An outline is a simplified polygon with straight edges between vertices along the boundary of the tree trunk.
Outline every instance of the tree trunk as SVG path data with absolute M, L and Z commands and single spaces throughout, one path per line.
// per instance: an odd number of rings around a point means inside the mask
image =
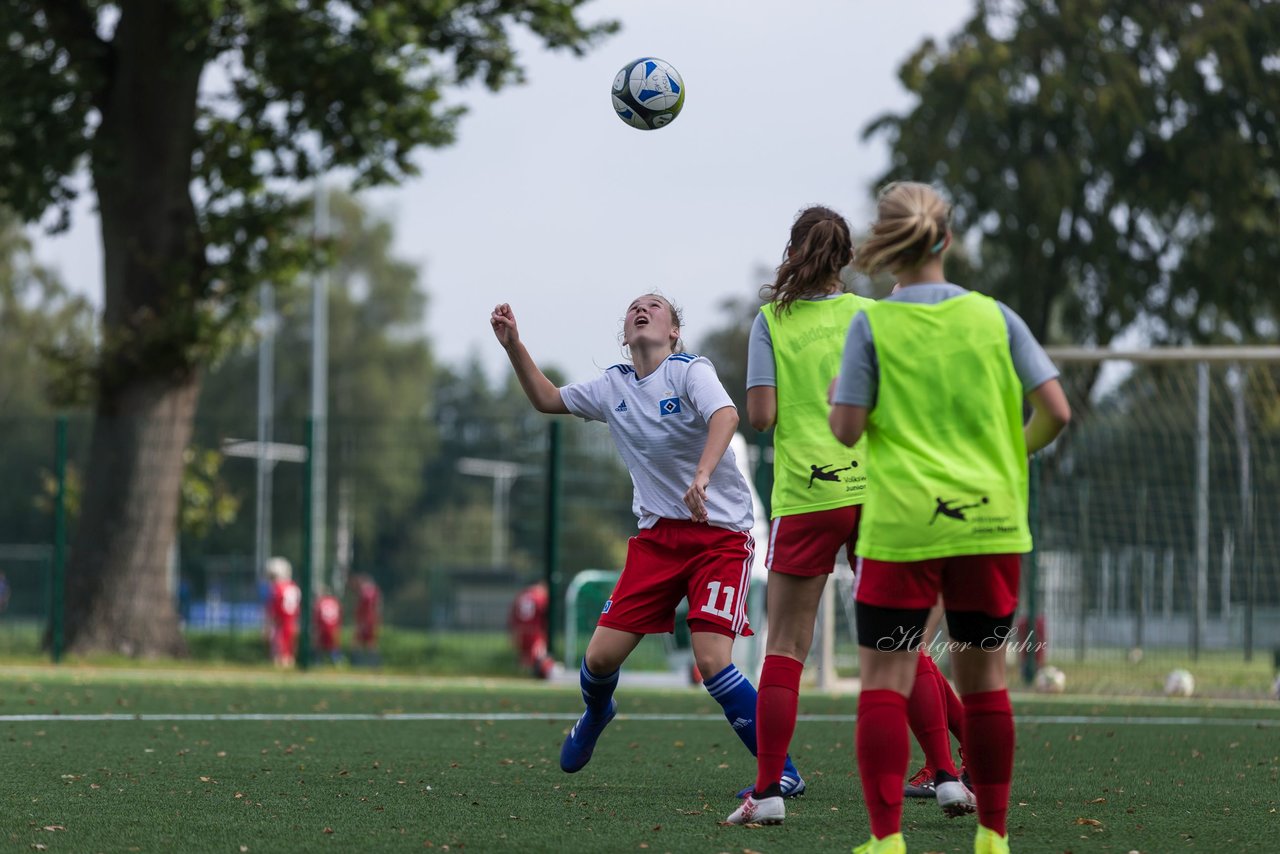
M 186 655 L 186 644 L 180 632 L 174 594 L 168 587 L 167 561 L 175 535 L 184 454 L 191 435 L 199 384 L 194 378 L 185 384 L 139 383 L 123 393 L 110 412 L 98 411 L 93 429 L 81 516 L 72 549 L 69 571 L 67 626 L 68 649 L 73 653 L 108 651 L 142 657 Z
M 176 533 L 184 453 L 191 435 L 200 382 L 199 364 L 208 332 L 201 316 L 211 291 L 204 244 L 191 195 L 197 98 L 210 22 L 190 3 L 121 3 L 110 78 L 100 100 L 102 116 L 93 147 L 91 169 L 101 217 L 104 257 L 104 305 L 97 409 L 85 479 L 84 502 L 68 565 L 67 635 L 70 652 L 113 651 L 137 657 L 185 654 L 174 601 L 168 590 L 166 566 Z

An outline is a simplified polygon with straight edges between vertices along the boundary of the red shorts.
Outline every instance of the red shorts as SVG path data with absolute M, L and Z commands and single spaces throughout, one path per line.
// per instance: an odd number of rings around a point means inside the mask
M 818 511 L 777 517 L 772 522 L 766 565 L 772 571 L 796 576 L 811 577 L 833 573 L 837 554 L 844 548 L 851 565 L 855 562 L 853 551 L 857 539 L 861 504 Z
M 750 532 L 727 530 L 702 523 L 664 518 L 629 540 L 625 567 L 597 622 L 600 626 L 638 634 L 673 633 L 674 615 L 682 598 L 689 598 L 688 623 L 692 631 L 710 631 L 729 636 L 752 634 L 747 622 L 746 605 L 754 547 Z
M 925 609 L 933 607 L 940 592 L 947 611 L 977 611 L 992 617 L 1005 617 L 1017 610 L 1021 554 L 995 554 L 946 557 L 912 562 L 891 562 L 865 558 L 858 558 L 855 582 L 855 600 L 863 604 L 896 609 Z

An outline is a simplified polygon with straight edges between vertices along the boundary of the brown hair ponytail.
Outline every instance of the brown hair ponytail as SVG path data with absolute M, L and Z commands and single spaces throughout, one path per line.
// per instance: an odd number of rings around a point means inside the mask
M 832 281 L 853 258 L 852 238 L 847 222 L 837 213 L 826 207 L 814 206 L 803 210 L 798 214 L 792 227 L 784 259 L 777 269 L 774 282 L 762 287 L 760 297 L 775 304 L 777 311 L 789 311 L 792 303 L 798 299 L 818 296 L 830 292 Z

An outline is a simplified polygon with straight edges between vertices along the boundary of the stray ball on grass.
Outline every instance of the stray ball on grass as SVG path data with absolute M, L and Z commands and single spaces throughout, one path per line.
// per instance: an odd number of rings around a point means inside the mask
M 1195 683 L 1193 675 L 1186 669 L 1179 668 L 1170 672 L 1165 680 L 1164 690 L 1165 696 L 1176 697 L 1189 697 L 1193 695 L 1195 690 Z
M 1035 691 L 1042 693 L 1060 694 L 1065 690 L 1065 673 L 1055 666 L 1049 665 L 1041 668 L 1037 671 L 1035 678 Z
M 679 115 L 685 101 L 685 88 L 682 78 L 673 66 L 663 60 L 652 57 L 642 57 L 626 64 L 615 76 L 612 87 L 612 102 L 616 113 L 621 120 L 638 129 L 649 130 L 665 127 Z

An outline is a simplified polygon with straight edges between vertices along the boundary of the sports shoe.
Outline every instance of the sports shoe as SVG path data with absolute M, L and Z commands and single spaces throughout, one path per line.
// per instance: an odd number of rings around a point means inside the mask
M 780 782 L 781 789 L 783 798 L 794 798 L 803 795 L 806 790 L 806 784 L 796 769 L 784 769 Z M 736 793 L 739 799 L 745 799 L 754 792 L 754 783 Z
M 939 805 L 946 816 L 950 818 L 954 818 L 974 813 L 977 807 L 975 795 L 959 780 L 949 780 L 936 783 L 936 797 Z
M 727 824 L 738 825 L 752 824 L 771 825 L 781 825 L 785 817 L 785 805 L 782 796 L 766 797 L 757 800 L 753 793 L 747 795 L 743 802 L 726 820 Z
M 908 779 L 904 789 L 904 796 L 910 798 L 934 798 L 936 793 L 936 787 L 933 770 L 926 766 L 918 770 L 913 776 Z
M 984 826 L 979 825 L 974 843 L 974 854 L 1011 854 L 1007 834 L 1003 836 Z
M 575 773 L 587 765 L 591 758 L 598 739 L 604 729 L 616 715 L 617 705 L 615 700 L 611 699 L 606 714 L 600 720 L 588 709 L 577 721 L 562 745 L 560 761 L 562 770 L 568 773 Z
M 906 848 L 904 839 L 901 833 L 896 833 L 880 839 L 873 837 L 866 842 L 852 849 L 852 854 L 906 854 Z

